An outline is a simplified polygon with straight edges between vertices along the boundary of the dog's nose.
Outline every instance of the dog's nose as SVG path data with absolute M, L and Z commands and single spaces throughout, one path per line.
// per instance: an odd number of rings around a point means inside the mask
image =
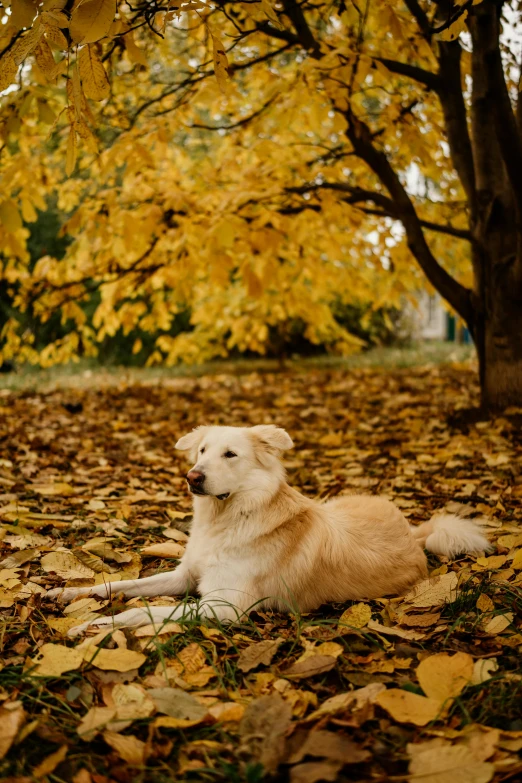
M 200 471 L 196 470 L 190 470 L 186 477 L 189 483 L 190 484 L 196 486 L 201 486 L 205 479 L 205 474 Z

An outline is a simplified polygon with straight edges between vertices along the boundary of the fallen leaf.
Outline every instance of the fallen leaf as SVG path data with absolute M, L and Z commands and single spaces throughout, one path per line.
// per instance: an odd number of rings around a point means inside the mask
M 471 684 L 477 685 L 489 680 L 499 668 L 498 662 L 496 658 L 483 659 L 481 658 L 474 662 Z
M 439 701 L 435 699 L 431 699 L 411 692 L 399 689 L 390 689 L 382 692 L 376 697 L 376 703 L 390 714 L 390 716 L 400 723 L 412 723 L 418 726 L 424 726 L 438 717 L 441 709 L 441 705 Z
M 243 718 L 245 710 L 245 705 L 234 702 L 220 702 L 209 707 L 208 712 L 216 722 L 226 723 L 229 722 L 239 722 Z
M 421 779 L 423 783 L 455 783 L 456 778 L 461 783 L 490 783 L 496 769 L 492 763 L 477 761 L 472 752 L 464 746 L 450 746 L 446 745 L 433 747 L 428 743 L 424 743 L 430 747 L 425 748 L 423 744 L 406 746 L 411 760 L 409 766 L 410 781 L 414 782 Z
M 350 707 L 357 709 L 361 709 L 367 704 L 375 703 L 378 695 L 386 690 L 385 685 L 381 683 L 372 683 L 367 686 L 353 691 L 337 694 L 323 702 L 318 708 L 306 718 L 306 721 L 315 720 L 321 718 L 326 715 L 334 715 L 345 711 Z
M 155 544 L 141 548 L 141 555 L 170 558 L 178 558 L 182 557 L 185 551 L 185 547 L 173 542 L 167 542 L 163 543 Z
M 133 766 L 140 766 L 144 764 L 146 759 L 146 743 L 140 740 L 136 737 L 132 735 L 123 735 L 113 731 L 105 730 L 102 736 L 105 741 L 118 755 L 122 760 Z
M 404 602 L 417 607 L 432 607 L 441 605 L 455 600 L 457 596 L 458 582 L 458 577 L 456 573 L 452 572 L 422 581 L 412 589 L 409 593 L 404 596 Z
M 173 621 L 170 621 L 159 628 L 153 624 L 141 626 L 134 631 L 134 635 L 139 638 L 144 637 L 152 637 L 161 636 L 169 634 L 185 633 L 186 628 Z
M 324 758 L 333 761 L 338 761 L 344 764 L 353 764 L 362 762 L 366 760 L 370 757 L 369 751 L 362 749 L 352 740 L 347 737 L 332 731 L 322 730 L 313 730 L 308 733 L 304 742 L 298 750 L 294 752 L 290 758 L 285 761 L 292 764 L 302 761 L 307 755 Z
M 95 706 L 87 711 L 77 728 L 77 733 L 82 739 L 90 741 L 95 735 L 112 721 L 116 716 L 116 709 L 114 708 Z
M 401 617 L 399 623 L 402 625 L 418 627 L 428 627 L 438 622 L 440 618 L 440 613 L 435 613 L 409 614 Z
M 239 727 L 239 732 L 243 751 L 247 752 L 250 758 L 260 763 L 268 774 L 274 774 L 284 757 L 285 749 L 284 737 L 291 723 L 292 709 L 278 694 L 270 694 L 256 699 L 248 704 Z
M 34 659 L 29 661 L 27 671 L 32 676 L 58 677 L 68 671 L 79 669 L 83 662 L 83 656 L 81 651 L 61 645 L 46 643 L 39 649 L 38 654 Z
M 147 693 L 154 703 L 157 711 L 172 718 L 193 721 L 200 721 L 204 719 L 207 713 L 207 709 L 191 695 L 180 689 L 168 687 L 149 689 Z
M 41 483 L 29 485 L 28 488 L 35 493 L 45 496 L 60 496 L 67 497 L 75 494 L 74 488 L 69 484 L 65 482 L 57 482 L 53 483 Z
M 515 555 L 512 561 L 511 562 L 511 566 L 514 570 L 518 570 L 522 569 L 522 549 L 518 549 L 517 551 L 516 549 Z
M 280 673 L 283 677 L 296 680 L 314 676 L 330 671 L 336 665 L 336 658 L 330 655 L 313 655 L 303 660 L 299 660 L 288 669 Z
M 0 707 L 0 760 L 4 758 L 11 746 L 21 728 L 25 722 L 26 714 L 20 702 L 12 702 Z
M 494 603 L 490 597 L 485 593 L 481 593 L 476 602 L 476 608 L 480 611 L 485 612 L 489 612 L 493 611 L 495 607 Z
M 116 717 L 118 720 L 129 721 L 146 718 L 153 714 L 156 708 L 155 702 L 147 691 L 139 685 L 134 683 L 127 684 L 117 683 L 112 690 L 111 695 L 112 702 L 107 705 L 116 708 Z
M 446 653 L 441 653 L 430 656 L 421 661 L 416 671 L 418 680 L 426 696 L 437 701 L 442 705 L 457 697 L 471 681 L 473 676 L 473 659 L 468 653 L 458 652 L 451 656 Z
M 394 636 L 405 639 L 415 640 L 425 639 L 425 634 L 421 632 L 411 630 L 407 630 L 397 627 L 387 627 L 371 619 L 368 623 L 368 629 L 389 636 Z
M 183 542 L 187 542 L 188 538 L 187 534 L 175 528 L 167 528 L 162 531 L 162 533 L 164 536 L 175 541 Z
M 270 664 L 275 654 L 283 639 L 279 639 L 263 641 L 249 646 L 240 652 L 238 663 L 238 667 L 242 672 L 247 672 L 262 664 L 266 666 Z
M 65 579 L 89 578 L 93 576 L 95 572 L 81 563 L 70 551 L 56 551 L 45 555 L 41 560 L 41 567 L 48 573 L 55 573 Z
M 106 670 L 112 670 L 122 672 L 127 672 L 140 667 L 146 661 L 146 656 L 142 653 L 124 649 L 101 649 L 90 646 L 83 653 L 83 659 L 88 663 L 99 669 Z
M 306 762 L 292 767 L 290 774 L 290 783 L 317 783 L 317 781 L 334 781 L 338 779 L 338 775 L 343 765 L 342 762 L 322 761 L 316 762 Z
M 362 628 L 367 625 L 371 618 L 371 609 L 366 603 L 357 603 L 345 610 L 339 619 L 338 625 L 338 629 L 342 630 L 342 628 L 347 626 L 353 628 Z
M 68 746 L 64 744 L 56 751 L 48 756 L 36 767 L 34 769 L 32 774 L 35 778 L 39 779 L 51 774 L 56 768 L 66 757 L 68 750 Z
M 506 613 L 496 615 L 483 625 L 485 633 L 493 635 L 499 634 L 506 630 L 513 621 L 514 615 L 511 611 Z

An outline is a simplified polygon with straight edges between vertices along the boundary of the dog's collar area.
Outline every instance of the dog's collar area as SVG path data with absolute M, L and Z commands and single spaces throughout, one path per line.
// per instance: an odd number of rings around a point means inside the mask
M 222 500 L 224 500 L 228 498 L 230 493 L 222 493 L 224 494 L 216 495 L 217 499 Z

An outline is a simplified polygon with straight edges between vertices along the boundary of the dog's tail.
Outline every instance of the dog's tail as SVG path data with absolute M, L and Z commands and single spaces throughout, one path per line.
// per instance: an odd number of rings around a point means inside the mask
M 431 552 L 451 558 L 459 554 L 473 554 L 489 550 L 491 546 L 486 536 L 480 519 L 474 520 L 450 513 L 438 512 L 429 521 L 418 526 L 411 526 L 412 534 L 424 548 Z

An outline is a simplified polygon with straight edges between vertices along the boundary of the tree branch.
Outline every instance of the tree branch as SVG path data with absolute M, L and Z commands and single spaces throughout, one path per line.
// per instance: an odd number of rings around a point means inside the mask
M 285 15 L 289 18 L 297 34 L 299 40 L 304 49 L 315 59 L 319 59 L 321 56 L 319 43 L 315 38 L 310 28 L 300 5 L 294 0 L 282 0 Z
M 461 47 L 458 40 L 453 42 L 439 42 L 439 82 L 437 88 L 437 92 L 444 116 L 449 147 L 452 160 L 469 202 L 473 218 L 476 210 L 476 183 L 472 147 L 468 129 L 467 112 L 461 85 Z
M 375 57 L 375 59 L 385 65 L 388 69 L 394 73 L 405 76 L 421 83 L 432 90 L 438 90 L 440 87 L 440 80 L 439 75 L 416 66 L 382 57 Z
M 473 321 L 473 309 L 470 290 L 460 284 L 440 265 L 433 255 L 426 241 L 419 218 L 412 202 L 385 154 L 374 146 L 369 127 L 355 116 L 349 106 L 345 113 L 348 126 L 346 133 L 354 148 L 355 152 L 371 169 L 390 193 L 395 215 L 402 223 L 406 232 L 408 245 L 419 265 L 431 283 L 465 321 L 470 325 Z

